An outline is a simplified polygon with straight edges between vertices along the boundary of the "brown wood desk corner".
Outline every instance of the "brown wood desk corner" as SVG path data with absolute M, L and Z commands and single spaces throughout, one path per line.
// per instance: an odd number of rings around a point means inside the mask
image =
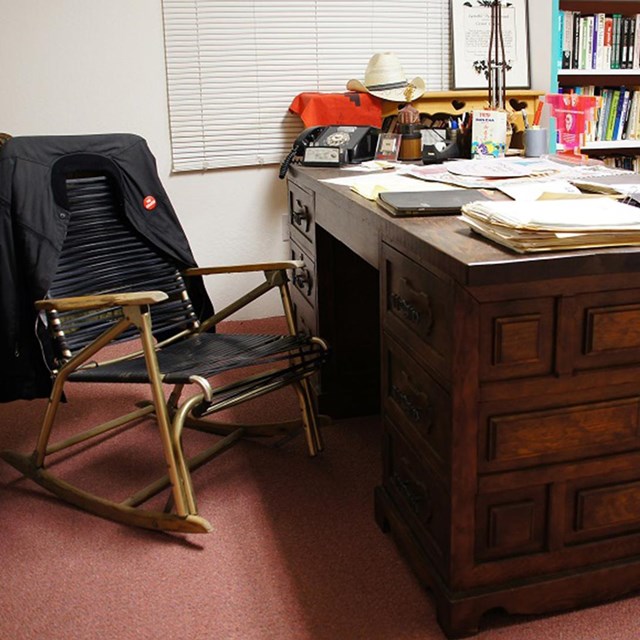
M 392 219 L 381 208 L 341 187 L 318 181 L 334 171 L 295 167 L 288 179 L 292 257 L 306 260 L 307 271 L 295 275 L 294 300 L 299 321 L 330 341 L 335 355 L 315 387 L 321 410 L 342 416 L 381 412 L 384 420 L 383 466 L 380 486 L 375 491 L 376 520 L 390 534 L 421 581 L 432 590 L 440 624 L 449 638 L 475 634 L 483 613 L 500 607 L 513 614 L 532 614 L 574 608 L 618 597 L 640 589 L 640 249 L 623 248 L 521 256 L 475 236 L 455 217 Z

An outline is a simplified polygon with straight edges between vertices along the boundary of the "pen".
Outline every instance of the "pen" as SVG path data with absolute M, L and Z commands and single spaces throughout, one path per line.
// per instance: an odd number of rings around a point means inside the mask
M 522 109 L 521 113 L 522 113 L 523 124 L 524 124 L 525 129 L 528 129 L 529 127 L 528 118 L 527 114 L 526 109 Z
M 536 110 L 534 116 L 533 125 L 539 125 L 543 107 L 543 102 L 539 101 L 537 105 Z

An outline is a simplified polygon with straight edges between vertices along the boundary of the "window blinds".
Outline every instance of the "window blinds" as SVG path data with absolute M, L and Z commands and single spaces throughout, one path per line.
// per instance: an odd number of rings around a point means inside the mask
M 300 119 L 288 112 L 288 106 L 297 94 L 304 91 L 343 92 L 347 81 L 352 78 L 362 79 L 369 59 L 375 52 L 393 51 L 399 56 L 408 79 L 421 75 L 430 91 L 448 89 L 450 75 L 449 0 L 253 0 L 163 0 L 166 64 L 172 150 L 174 172 L 280 162 L 301 128 Z

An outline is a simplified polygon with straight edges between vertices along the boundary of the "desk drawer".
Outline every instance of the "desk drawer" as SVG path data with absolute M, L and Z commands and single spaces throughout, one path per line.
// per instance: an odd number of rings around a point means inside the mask
M 640 533 L 640 471 L 633 469 L 574 481 L 567 484 L 566 503 L 565 540 L 566 544 L 577 544 L 591 542 L 616 536 Z
M 579 339 L 575 342 L 574 365 L 577 370 L 591 369 L 631 364 L 636 365 L 640 360 L 640 289 L 631 289 L 576 296 L 576 320 L 575 334 Z
M 449 282 L 443 280 L 384 243 L 382 249 L 382 316 L 386 331 L 405 345 L 417 358 L 431 367 L 444 376 L 445 380 L 450 380 L 451 372 L 451 335 L 453 319 L 453 288 Z
M 483 407 L 480 414 L 480 430 L 479 471 L 483 473 L 525 468 L 599 457 L 640 448 L 640 396 L 630 396 L 595 402 L 585 402 L 541 410 L 521 411 L 511 404 L 511 413 L 502 406 L 500 415 L 492 415 L 491 408 Z
M 316 273 L 314 261 L 309 258 L 309 254 L 302 249 L 295 242 L 291 241 L 291 259 L 296 260 L 302 260 L 305 266 L 300 269 L 295 269 L 290 275 L 291 280 L 290 289 L 296 323 L 298 330 L 307 334 L 318 335 L 318 326 L 316 310 Z
M 439 472 L 445 477 L 450 463 L 451 433 L 451 402 L 449 394 L 421 367 L 388 334 L 383 334 L 382 353 L 382 390 L 385 414 L 391 417 L 420 454 L 438 468 Z
M 291 226 L 307 238 L 311 244 L 315 244 L 315 194 L 300 187 L 289 180 L 288 186 L 289 190 L 288 206 L 289 210 L 289 221 Z
M 315 307 L 316 293 L 316 274 L 315 263 L 310 253 L 304 249 L 292 239 L 290 241 L 290 255 L 292 260 L 304 261 L 304 266 L 299 269 L 295 269 L 291 275 L 291 281 L 293 286 L 312 307 Z
M 450 551 L 448 534 L 451 518 L 449 494 L 436 475 L 428 466 L 423 463 L 415 449 L 387 417 L 385 421 L 384 441 L 383 445 L 385 470 L 384 477 L 385 488 L 412 531 L 418 538 L 423 549 L 428 552 L 434 562 L 443 573 L 447 571 L 447 560 Z

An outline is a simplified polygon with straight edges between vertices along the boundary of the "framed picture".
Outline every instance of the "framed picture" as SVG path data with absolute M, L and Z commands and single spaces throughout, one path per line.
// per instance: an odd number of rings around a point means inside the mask
M 451 23 L 453 50 L 453 89 L 482 89 L 488 87 L 487 68 L 491 34 L 491 5 L 497 1 L 501 3 L 501 23 L 506 65 L 506 88 L 530 88 L 529 40 L 528 29 L 528 9 L 527 0 L 451 0 Z

